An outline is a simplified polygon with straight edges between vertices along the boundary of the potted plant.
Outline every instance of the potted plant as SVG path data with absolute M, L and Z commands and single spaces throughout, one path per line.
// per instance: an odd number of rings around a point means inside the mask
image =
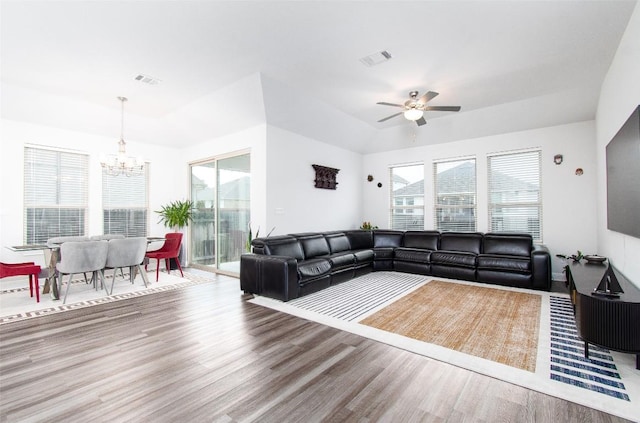
M 172 228 L 175 232 L 179 232 L 183 227 L 188 226 L 188 224 L 192 219 L 193 202 L 189 200 L 182 201 L 178 200 L 178 201 L 171 202 L 167 205 L 161 206 L 161 210 L 156 211 L 160 216 L 159 223 L 163 223 L 165 227 Z
M 193 202 L 189 200 L 181 201 L 181 199 L 160 207 L 162 209 L 154 211 L 160 215 L 159 223 L 163 223 L 165 227 L 171 228 L 176 232 L 180 232 L 182 228 L 188 226 L 189 222 L 193 220 L 192 216 Z M 179 259 L 182 264 L 186 265 L 183 258 L 183 245 L 181 245 L 180 250 Z M 174 269 L 178 267 L 171 260 L 170 269 Z

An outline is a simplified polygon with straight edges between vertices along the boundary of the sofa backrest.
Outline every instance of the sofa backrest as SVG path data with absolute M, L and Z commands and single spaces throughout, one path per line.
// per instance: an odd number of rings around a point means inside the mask
M 294 258 L 297 260 L 304 260 L 304 253 L 299 241 L 295 238 L 291 236 L 278 236 L 280 237 L 266 238 L 263 239 L 263 254 L 268 255 L 286 256 Z
M 431 250 L 437 250 L 439 245 L 440 232 L 436 231 L 407 231 L 404 236 L 403 246 L 410 248 L 417 248 Z
M 529 257 L 533 248 L 533 243 L 532 236 L 528 234 L 486 233 L 483 238 L 483 253 L 486 254 L 500 255 L 521 256 Z
M 404 231 L 388 230 L 374 230 L 373 233 L 374 244 L 374 248 L 381 248 L 398 247 L 402 246 L 402 243 L 404 235 Z
M 329 246 L 331 253 L 336 253 L 350 250 L 351 246 L 347 237 L 345 233 L 339 232 L 333 233 L 325 233 L 325 238 Z
M 310 234 L 297 237 L 297 238 L 301 245 L 306 259 L 324 255 L 328 255 L 330 253 L 329 246 L 325 238 L 322 234 Z
M 464 232 L 466 233 L 458 232 L 443 232 L 440 237 L 440 250 L 449 251 L 472 252 L 470 253 L 480 254 L 482 247 L 482 240 L 483 238 L 482 233 Z
M 356 250 L 369 249 L 373 248 L 373 231 L 369 230 L 355 230 L 351 231 L 347 231 L 345 232 L 351 246 L 351 250 Z

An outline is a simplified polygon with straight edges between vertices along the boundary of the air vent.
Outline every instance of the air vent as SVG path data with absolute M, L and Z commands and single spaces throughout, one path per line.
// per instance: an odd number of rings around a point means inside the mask
M 381 51 L 362 58 L 359 60 L 366 66 L 371 67 L 387 61 L 391 59 L 392 57 L 390 53 L 386 51 Z
M 138 74 L 134 79 L 135 80 L 146 84 L 153 85 L 157 85 L 162 81 L 158 79 L 147 75 L 142 74 Z

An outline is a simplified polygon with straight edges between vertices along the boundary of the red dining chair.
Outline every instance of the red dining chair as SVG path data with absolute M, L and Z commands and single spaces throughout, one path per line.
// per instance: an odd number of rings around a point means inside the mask
M 162 247 L 158 250 L 146 252 L 145 258 L 157 260 L 156 273 L 156 282 L 158 281 L 160 260 L 165 259 L 165 265 L 168 275 L 170 272 L 169 260 L 174 258 L 182 277 L 184 277 L 178 256 L 179 256 L 181 242 L 183 235 L 182 233 L 167 233 L 165 236 L 165 241 Z M 147 269 L 147 264 L 145 264 L 145 272 Z
M 29 275 L 29 285 L 31 298 L 35 290 L 37 302 L 40 302 L 39 285 L 38 277 L 41 267 L 32 262 L 26 262 L 24 263 L 13 263 L 9 264 L 5 263 L 0 263 L 0 278 L 3 278 L 12 276 Z

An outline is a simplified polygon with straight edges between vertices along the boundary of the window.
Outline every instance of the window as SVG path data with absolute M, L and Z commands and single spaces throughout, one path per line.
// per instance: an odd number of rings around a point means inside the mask
M 391 229 L 406 230 L 424 230 L 424 165 L 413 165 L 399 166 L 390 168 L 390 178 L 391 196 L 390 225 Z
M 477 216 L 476 211 L 476 163 L 475 158 L 458 160 L 435 162 L 433 164 L 435 205 L 435 229 L 442 231 L 476 231 Z
M 489 200 L 489 226 L 491 231 L 512 232 L 523 232 L 531 234 L 536 242 L 542 241 L 541 232 L 542 201 L 540 184 L 541 174 L 541 152 L 538 150 L 516 153 L 488 156 Z
M 103 223 L 104 234 L 122 234 L 128 237 L 138 237 L 147 236 L 148 222 L 148 197 L 147 193 L 148 175 L 148 163 L 141 174 L 136 174 L 129 176 L 122 175 L 114 176 L 103 170 L 102 177 Z
M 88 189 L 88 156 L 80 153 L 36 147 L 24 147 L 24 240 L 26 244 L 43 244 L 51 237 L 64 236 L 81 236 L 85 234 L 87 225 Z

